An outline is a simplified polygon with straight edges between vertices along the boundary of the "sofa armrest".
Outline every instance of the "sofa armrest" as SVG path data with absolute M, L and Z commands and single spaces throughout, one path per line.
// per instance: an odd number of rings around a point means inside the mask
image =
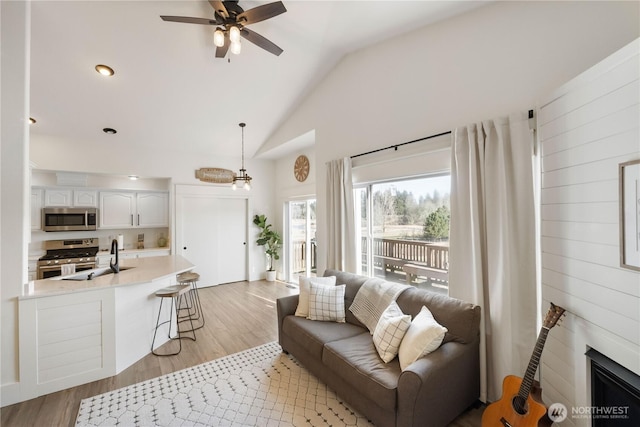
M 298 303 L 299 296 L 298 294 L 279 298 L 276 301 L 277 314 L 278 324 L 278 331 L 279 341 L 282 346 L 282 332 L 283 322 L 286 316 L 294 315 L 296 311 Z
M 465 410 L 480 397 L 479 339 L 471 343 L 465 344 L 454 342 L 445 343 L 437 350 L 411 364 L 401 375 L 398 382 L 398 401 L 397 426 L 401 427 L 414 426 L 444 426 Z

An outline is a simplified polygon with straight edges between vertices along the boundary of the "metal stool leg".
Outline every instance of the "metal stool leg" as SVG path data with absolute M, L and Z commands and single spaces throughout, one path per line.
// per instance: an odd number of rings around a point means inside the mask
M 190 286 L 186 285 L 178 285 L 158 290 L 155 295 L 161 298 L 156 325 L 154 332 L 154 336 L 152 341 L 151 350 L 154 355 L 161 356 L 170 356 L 179 354 L 182 348 L 181 339 L 187 339 L 196 340 L 195 330 L 188 301 L 186 298 L 190 290 Z M 156 352 L 154 348 L 158 328 L 169 322 L 169 327 L 168 336 L 170 340 L 178 340 L 178 350 L 174 352 L 164 353 Z M 164 322 L 160 322 L 162 310 L 163 302 L 165 298 L 171 298 L 171 302 L 169 320 Z M 189 320 L 191 325 L 191 330 L 181 330 L 180 325 L 180 314 L 181 310 L 187 310 L 187 315 L 183 321 Z M 177 337 L 171 338 L 171 329 L 174 310 L 176 319 L 176 331 Z M 192 332 L 193 337 L 181 335 L 185 332 Z
M 164 324 L 169 323 L 169 328 L 168 337 L 173 340 L 170 335 L 173 315 L 175 305 L 174 304 L 174 297 L 171 297 L 171 302 L 169 315 L 169 320 L 160 323 L 160 318 L 162 311 L 163 302 L 166 297 L 161 297 L 160 306 L 158 312 L 158 316 L 151 347 L 152 354 L 159 356 L 171 356 L 176 355 L 180 353 L 182 348 L 180 339 L 178 339 L 178 350 L 174 352 L 166 353 L 158 353 L 154 348 L 155 340 L 158 328 Z M 177 328 L 178 338 L 180 335 L 179 327 Z M 176 312 L 176 318 L 177 316 L 177 310 Z

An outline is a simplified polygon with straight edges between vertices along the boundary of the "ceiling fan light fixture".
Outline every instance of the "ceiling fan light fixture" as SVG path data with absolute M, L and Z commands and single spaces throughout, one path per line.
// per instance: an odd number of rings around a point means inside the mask
M 214 45 L 217 47 L 223 47 L 225 42 L 225 38 L 223 30 L 219 28 L 217 28 L 214 33 Z
M 238 42 L 234 42 L 232 41 L 230 45 L 230 49 L 233 54 L 237 55 L 241 53 L 241 44 L 238 40 Z
M 234 43 L 239 43 L 240 41 L 240 31 L 238 27 L 236 26 L 230 26 L 229 31 L 229 37 L 231 42 Z

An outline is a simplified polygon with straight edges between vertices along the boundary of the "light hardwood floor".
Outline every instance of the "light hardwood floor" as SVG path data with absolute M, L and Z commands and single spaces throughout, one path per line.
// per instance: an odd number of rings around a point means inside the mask
M 2 408 L 0 426 L 5 427 L 40 426 L 73 426 L 81 399 L 99 394 L 182 369 L 270 342 L 277 340 L 277 325 L 275 300 L 280 297 L 298 293 L 297 287 L 291 288 L 280 282 L 253 281 L 255 282 L 240 282 L 199 289 L 201 300 L 206 317 L 205 327 L 197 331 L 197 341 L 182 340 L 183 348 L 179 355 L 167 357 L 148 355 L 118 375 Z M 481 409 L 476 409 L 462 415 L 452 425 L 463 427 L 473 427 L 480 426 Z M 176 344 L 170 341 L 166 346 Z

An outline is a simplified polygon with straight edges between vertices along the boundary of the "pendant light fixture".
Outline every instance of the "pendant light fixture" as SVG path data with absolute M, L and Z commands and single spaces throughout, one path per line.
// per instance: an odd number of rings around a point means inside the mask
M 252 178 L 246 172 L 244 165 L 244 127 L 247 125 L 244 123 L 238 123 L 242 130 L 242 158 L 241 169 L 239 170 L 239 174 L 235 175 L 233 179 L 232 188 L 235 191 L 239 182 L 243 182 L 243 188 L 248 191 L 251 189 L 251 182 Z

